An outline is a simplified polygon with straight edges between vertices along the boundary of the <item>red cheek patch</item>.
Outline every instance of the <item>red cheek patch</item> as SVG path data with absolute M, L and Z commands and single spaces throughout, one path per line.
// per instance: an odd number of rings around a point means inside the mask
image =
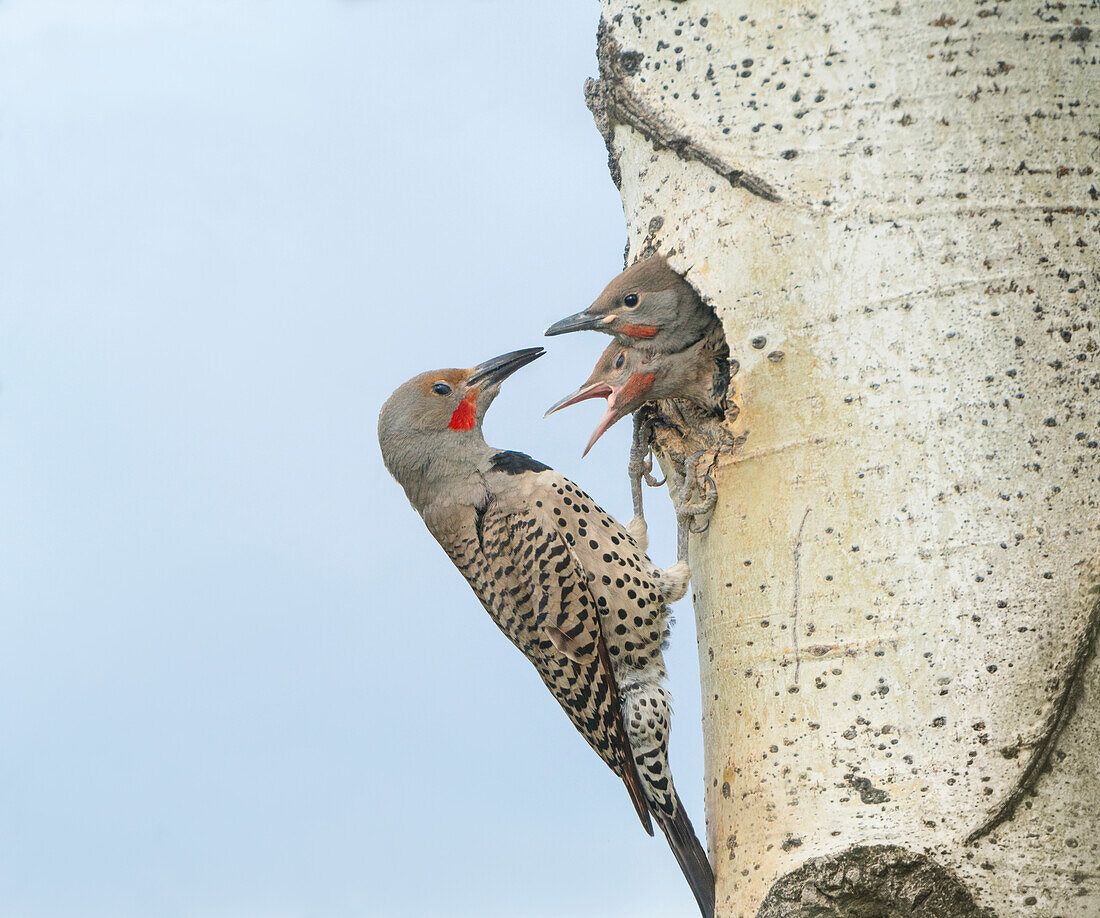
M 654 382 L 656 373 L 636 373 L 631 376 L 627 383 L 623 388 L 620 396 L 617 401 L 623 403 L 628 403 L 647 392 Z
M 468 431 L 474 427 L 476 419 L 476 408 L 477 390 L 470 391 L 453 413 L 449 425 L 450 429 L 462 431 Z
M 655 336 L 659 329 L 655 326 L 632 324 L 627 324 L 622 326 L 621 333 L 634 338 L 651 338 Z

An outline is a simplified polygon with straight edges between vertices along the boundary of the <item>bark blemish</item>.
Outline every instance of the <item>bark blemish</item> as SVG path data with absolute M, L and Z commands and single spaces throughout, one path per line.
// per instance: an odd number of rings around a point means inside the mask
M 792 835 L 788 835 L 780 845 L 781 849 L 785 852 L 801 846 L 803 842 L 802 838 Z
M 798 629 L 798 616 L 801 591 L 801 563 L 804 525 L 812 508 L 807 507 L 802 518 L 797 534 L 793 554 L 793 563 L 794 571 L 793 578 L 792 629 L 793 648 L 795 660 L 795 670 L 794 679 L 797 684 L 799 680 L 800 670 L 800 659 Z
M 956 875 L 927 856 L 893 845 L 852 847 L 840 853 L 811 859 L 773 883 L 757 914 L 757 918 L 804 918 L 807 914 L 820 918 L 849 918 L 874 915 L 878 918 L 994 918 L 993 912 L 976 904 L 971 893 Z
M 1093 581 L 1086 594 L 1087 612 L 1086 625 L 1071 655 L 1061 686 L 1037 735 L 1026 745 L 1033 745 L 1034 751 L 1011 790 L 984 822 L 967 836 L 965 844 L 973 844 L 1012 817 L 1021 801 L 1032 790 L 1049 764 L 1058 739 L 1076 708 L 1075 701 L 1087 666 L 1095 650 L 1100 627 L 1100 563 L 1098 558 L 1092 565 Z M 1020 750 L 1020 746 L 1002 748 L 1002 755 L 1007 759 L 1015 759 Z
M 657 215 L 651 218 L 647 226 L 647 234 L 642 243 L 637 258 L 645 258 L 659 253 L 660 248 L 657 236 L 659 232 L 663 227 L 665 222 L 662 216 Z
M 699 162 L 725 179 L 734 187 L 739 187 L 769 202 L 779 202 L 781 198 L 771 185 L 761 178 L 728 163 L 688 135 L 669 124 L 655 111 L 629 90 L 625 79 L 638 70 L 643 56 L 637 52 L 624 52 L 612 36 L 606 20 L 600 20 L 597 37 L 597 53 L 600 76 L 598 80 L 588 79 L 585 84 L 585 99 L 608 148 L 610 173 L 617 187 L 621 187 L 621 170 L 613 149 L 612 137 L 614 124 L 622 124 L 633 128 L 647 138 L 656 148 L 669 150 L 682 160 Z
M 862 803 L 867 804 L 880 804 L 890 801 L 890 794 L 886 791 L 875 787 L 867 777 L 857 777 L 854 773 L 849 773 L 844 776 L 845 783 L 858 794 Z

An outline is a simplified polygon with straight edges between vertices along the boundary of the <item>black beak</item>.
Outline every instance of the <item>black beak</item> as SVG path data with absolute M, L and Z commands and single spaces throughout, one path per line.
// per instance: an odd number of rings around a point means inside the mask
M 607 315 L 596 315 L 583 311 L 558 321 L 544 331 L 545 336 L 554 336 L 575 331 L 590 330 L 598 329 L 605 321 L 609 321 L 614 317 Z
M 467 386 L 491 386 L 502 382 L 516 371 L 544 354 L 546 350 L 540 346 L 513 351 L 486 361 L 470 369 L 467 381 Z

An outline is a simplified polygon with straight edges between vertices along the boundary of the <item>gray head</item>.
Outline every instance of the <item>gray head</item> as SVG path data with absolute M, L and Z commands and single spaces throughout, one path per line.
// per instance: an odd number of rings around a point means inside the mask
M 517 370 L 541 356 L 546 351 L 539 347 L 510 352 L 467 369 L 452 368 L 423 372 L 397 388 L 381 407 L 378 423 L 378 436 L 385 466 L 406 492 L 414 506 L 421 508 L 435 488 L 451 476 L 473 473 L 489 451 L 482 434 L 482 422 L 503 381 Z
M 703 303 L 690 285 L 670 267 L 663 256 L 655 255 L 636 262 L 611 281 L 593 304 L 583 311 L 559 321 L 546 330 L 545 334 L 551 336 L 579 330 L 596 330 L 614 335 L 623 345 L 635 345 L 656 353 L 679 351 L 699 340 L 714 317 L 714 313 Z

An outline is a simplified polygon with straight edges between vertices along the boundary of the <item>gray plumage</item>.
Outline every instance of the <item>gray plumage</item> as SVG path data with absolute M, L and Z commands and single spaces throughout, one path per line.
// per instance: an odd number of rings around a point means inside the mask
M 422 374 L 399 387 L 383 406 L 379 419 L 379 439 L 385 464 L 504 635 L 526 656 L 580 733 L 611 769 L 622 778 L 644 827 L 652 835 L 650 815 L 660 824 L 705 916 L 713 916 L 714 877 L 673 785 L 666 754 L 671 716 L 662 650 L 667 634 L 667 604 L 684 595 L 687 569 L 659 570 L 624 529 L 570 480 L 525 455 L 487 446 L 481 432 L 481 422 L 504 377 L 542 353 L 540 348 L 506 355 L 469 370 L 441 370 Z
M 584 330 L 594 330 L 613 335 L 621 344 L 636 346 L 651 353 L 677 353 L 699 341 L 718 321 L 713 311 L 702 302 L 690 284 L 669 266 L 664 256 L 654 255 L 636 262 L 614 278 L 588 308 L 549 327 L 544 334 L 549 336 Z

